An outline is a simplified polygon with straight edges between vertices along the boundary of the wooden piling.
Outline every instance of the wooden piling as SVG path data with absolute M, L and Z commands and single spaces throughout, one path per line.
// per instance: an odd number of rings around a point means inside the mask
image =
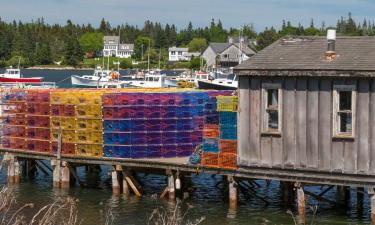
M 51 160 L 51 165 L 53 169 L 53 187 L 56 188 L 60 188 L 61 184 L 61 169 L 60 160 Z
M 5 157 L 8 162 L 7 171 L 7 178 L 8 184 L 13 184 L 15 181 L 15 168 L 14 159 L 14 155 L 10 154 L 8 154 L 7 157 Z
M 20 177 L 21 173 L 20 162 L 19 164 L 18 160 L 15 159 L 14 162 L 14 182 L 15 184 L 19 184 L 20 182 Z
M 363 205 L 364 193 L 364 188 L 362 187 L 358 187 L 357 190 L 357 208 L 358 212 L 362 213 L 363 209 Z
M 305 196 L 304 191 L 302 186 L 297 186 L 297 199 L 298 211 L 298 215 L 302 218 L 306 217 L 305 216 Z
M 122 182 L 123 188 L 123 194 L 127 197 L 131 196 L 130 195 L 130 191 L 128 182 L 126 181 L 126 177 L 123 173 L 123 178 Z
M 229 175 L 227 178 L 229 187 L 229 198 L 230 208 L 236 208 L 237 206 L 237 185 L 234 179 L 234 177 Z
M 175 198 L 175 182 L 174 177 L 172 172 L 171 171 L 168 175 L 168 186 L 169 196 L 169 200 L 173 201 Z
M 118 175 L 116 170 L 113 170 L 111 174 L 112 178 L 112 186 L 113 194 L 120 194 L 120 186 L 118 178 Z
M 69 164 L 65 161 L 62 162 L 61 175 L 61 188 L 69 188 L 70 186 L 70 173 L 68 165 Z

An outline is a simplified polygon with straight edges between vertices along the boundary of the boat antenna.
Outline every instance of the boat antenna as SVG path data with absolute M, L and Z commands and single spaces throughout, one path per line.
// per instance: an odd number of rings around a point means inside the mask
M 148 73 L 150 70 L 150 40 L 149 38 L 148 52 Z
M 20 64 L 21 56 L 19 56 L 18 61 L 18 69 L 20 69 Z

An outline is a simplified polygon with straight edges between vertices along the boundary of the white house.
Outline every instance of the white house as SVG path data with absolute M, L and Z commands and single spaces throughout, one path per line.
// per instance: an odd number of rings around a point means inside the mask
M 103 56 L 115 56 L 121 58 L 130 58 L 134 51 L 134 44 L 121 44 L 120 41 L 120 37 L 118 36 L 104 36 L 103 41 L 104 45 L 103 52 Z
M 174 46 L 169 48 L 169 61 L 186 61 L 185 54 L 188 53 L 188 48 L 179 48 Z
M 169 60 L 170 62 L 185 61 L 189 61 L 194 57 L 199 57 L 201 54 L 198 52 L 188 52 L 188 48 L 175 47 L 175 46 L 169 48 Z

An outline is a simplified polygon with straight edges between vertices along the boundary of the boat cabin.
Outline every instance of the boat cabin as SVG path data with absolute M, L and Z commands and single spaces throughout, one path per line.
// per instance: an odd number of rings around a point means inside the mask
M 255 168 L 264 167 L 269 169 L 270 176 L 290 176 L 308 182 L 314 182 L 325 179 L 345 181 L 349 183 L 362 182 L 366 185 L 375 185 L 375 45 L 375 37 L 335 37 L 335 32 L 330 30 L 331 34 L 327 38 L 321 37 L 294 37 L 284 38 L 277 41 L 234 69 L 239 78 L 238 162 L 242 167 Z
M 21 74 L 20 69 L 16 68 L 18 69 L 9 68 L 7 69 L 6 70 L 4 74 L 0 74 L 1 77 L 14 78 L 20 78 L 21 76 Z

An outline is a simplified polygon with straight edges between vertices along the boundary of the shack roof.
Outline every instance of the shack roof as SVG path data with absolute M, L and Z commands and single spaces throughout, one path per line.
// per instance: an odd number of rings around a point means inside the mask
M 216 54 L 220 54 L 222 52 L 232 44 L 226 43 L 220 43 L 214 42 L 210 42 L 209 45 Z
M 279 74 L 289 75 L 284 71 L 331 71 L 331 75 L 338 75 L 338 71 L 343 71 L 352 75 L 357 72 L 361 72 L 363 76 L 375 75 L 375 37 L 337 37 L 336 42 L 336 49 L 337 59 L 330 61 L 326 59 L 325 54 L 327 47 L 327 41 L 325 37 L 287 37 L 279 40 L 264 49 L 240 65 L 235 68 L 235 72 L 239 75 L 256 75 L 256 71 L 264 71 L 263 75 L 281 75 Z M 266 71 L 274 71 L 271 73 L 266 73 Z M 309 75 L 306 73 L 301 73 L 301 75 Z M 362 72 L 372 72 L 366 74 Z M 314 72 L 309 74 L 316 75 Z M 293 74 L 298 76 L 298 73 Z

